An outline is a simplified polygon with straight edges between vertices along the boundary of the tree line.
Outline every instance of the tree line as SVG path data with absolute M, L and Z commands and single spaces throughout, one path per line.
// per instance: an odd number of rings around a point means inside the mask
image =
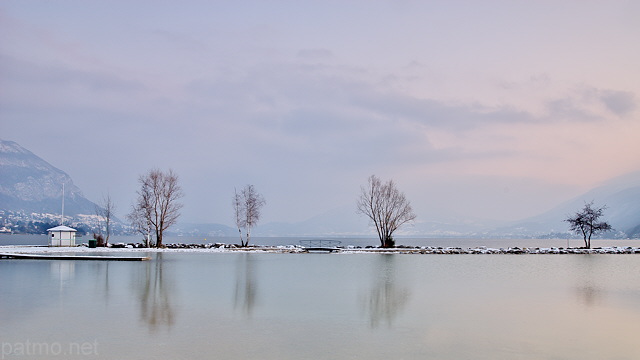
M 136 232 L 145 236 L 145 243 L 147 247 L 163 247 L 163 237 L 166 230 L 177 222 L 183 205 L 178 200 L 184 196 L 177 174 L 171 170 L 164 172 L 158 169 L 153 169 L 145 174 L 140 176 L 138 180 L 140 188 L 137 192 L 137 198 L 127 218 Z M 259 194 L 253 185 L 247 185 L 239 191 L 235 190 L 232 203 L 237 227 L 239 232 L 241 246 L 249 246 L 251 231 L 257 224 L 261 216 L 261 210 L 266 202 L 263 196 Z M 109 213 L 105 206 L 104 217 Z
M 153 169 L 140 176 L 138 180 L 140 187 L 135 201 L 127 218 L 136 232 L 143 235 L 147 246 L 163 247 L 163 233 L 177 222 L 183 205 L 178 201 L 184 196 L 177 174 L 171 170 L 164 172 L 158 169 Z M 416 218 L 410 202 L 398 188 L 393 180 L 384 181 L 372 174 L 361 188 L 357 203 L 357 213 L 366 216 L 376 232 L 382 248 L 395 247 L 394 233 L 404 225 L 412 223 Z M 251 231 L 258 223 L 261 217 L 262 208 L 267 202 L 253 185 L 247 185 L 239 190 L 235 189 L 231 202 L 236 226 L 238 230 L 241 246 L 248 246 L 251 238 Z M 586 248 L 590 248 L 592 236 L 612 230 L 611 225 L 600 220 L 607 206 L 595 207 L 591 201 L 580 211 L 564 220 L 569 223 L 570 231 L 583 236 Z M 114 204 L 108 196 L 103 201 L 103 206 L 100 214 L 106 223 L 106 246 L 109 236 L 109 223 L 113 216 Z

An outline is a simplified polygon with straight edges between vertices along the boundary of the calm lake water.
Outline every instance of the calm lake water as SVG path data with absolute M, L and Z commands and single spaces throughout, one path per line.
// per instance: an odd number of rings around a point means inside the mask
M 149 253 L 154 260 L 143 262 L 0 260 L 0 359 L 52 358 L 103 359 L 500 359 L 640 359 L 640 255 L 475 255 L 185 253 Z

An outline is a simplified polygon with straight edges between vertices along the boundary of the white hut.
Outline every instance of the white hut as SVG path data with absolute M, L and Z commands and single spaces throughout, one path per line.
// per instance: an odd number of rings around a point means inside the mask
M 66 226 L 61 225 L 56 227 L 48 229 L 49 239 L 49 246 L 75 246 L 76 234 L 77 230 Z

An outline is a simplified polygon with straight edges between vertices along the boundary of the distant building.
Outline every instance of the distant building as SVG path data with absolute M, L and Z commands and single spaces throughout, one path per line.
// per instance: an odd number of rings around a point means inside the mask
M 75 246 L 76 234 L 77 230 L 66 226 L 61 225 L 53 228 L 48 229 L 49 241 L 49 246 Z

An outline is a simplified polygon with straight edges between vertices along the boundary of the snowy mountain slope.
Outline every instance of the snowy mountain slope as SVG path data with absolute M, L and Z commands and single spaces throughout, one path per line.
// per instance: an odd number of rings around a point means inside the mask
M 60 214 L 63 183 L 65 188 L 65 214 L 71 215 L 84 214 L 94 214 L 96 205 L 84 197 L 81 191 L 73 182 L 69 175 L 62 171 L 13 141 L 0 140 L 0 210 Z
M 568 228 L 567 223 L 562 220 L 582 209 L 585 203 L 593 201 L 595 206 L 607 206 L 602 219 L 609 222 L 616 231 L 621 231 L 631 236 L 637 233 L 640 228 L 640 172 L 635 172 L 610 180 L 578 197 L 564 203 L 549 211 L 537 216 L 521 221 L 510 227 L 501 229 L 501 231 L 520 229 L 530 234 L 535 233 L 565 232 Z

